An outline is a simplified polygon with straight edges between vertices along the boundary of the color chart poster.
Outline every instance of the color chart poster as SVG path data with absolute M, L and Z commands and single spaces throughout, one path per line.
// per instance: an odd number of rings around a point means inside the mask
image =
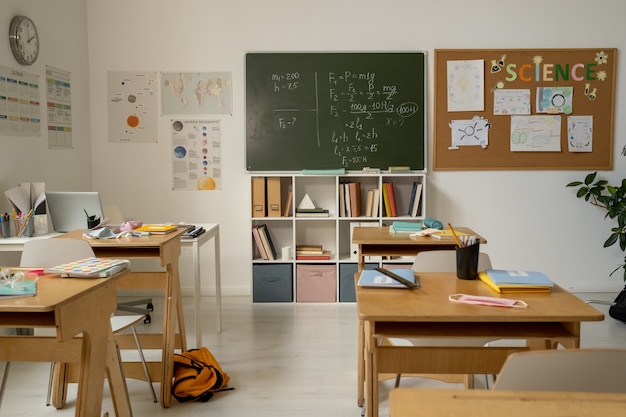
M 157 143 L 158 116 L 157 112 L 158 102 L 157 88 L 158 90 L 157 72 L 132 72 L 110 71 L 108 75 L 108 130 L 109 142 L 126 143 Z

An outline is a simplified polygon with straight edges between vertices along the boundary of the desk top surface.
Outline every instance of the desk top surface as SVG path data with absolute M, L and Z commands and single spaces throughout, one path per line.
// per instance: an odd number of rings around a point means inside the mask
M 84 294 L 115 281 L 129 273 L 128 269 L 108 278 L 62 278 L 57 274 L 47 274 L 41 275 L 37 281 L 37 295 L 30 297 L 12 298 L 4 300 L 0 299 L 0 313 L 5 312 L 48 312 L 56 309 L 65 303 L 69 302 Z M 32 274 L 28 274 L 27 279 L 33 279 Z
M 421 414 L 433 417 L 448 417 L 452 416 L 479 417 L 489 417 L 566 416 L 600 417 L 623 414 L 626 403 L 626 394 L 559 392 L 505 391 L 468 390 L 399 388 L 394 390 L 390 394 L 390 414 L 396 417 L 411 417 L 416 415 L 415 410 L 419 409 Z
M 181 241 L 180 236 L 185 232 L 185 228 L 179 228 L 171 233 L 163 234 L 152 234 L 143 236 L 135 237 L 132 236 L 113 239 L 88 239 L 83 236 L 83 233 L 87 230 L 77 230 L 55 236 L 55 238 L 64 238 L 83 239 L 88 241 L 92 247 L 96 248 L 101 247 L 135 247 L 139 248 L 144 247 L 159 247 L 173 240 Z
M 421 287 L 417 289 L 388 289 L 356 287 L 357 308 L 360 319 L 367 320 L 397 322 L 512 322 L 597 321 L 603 320 L 604 316 L 601 312 L 555 284 L 551 292 L 545 293 L 498 294 L 480 280 L 459 280 L 454 272 L 422 272 L 417 274 Z M 528 304 L 528 308 L 512 308 L 453 303 L 449 300 L 449 296 L 455 294 L 464 294 L 523 300 Z
M 441 246 L 454 246 L 456 241 L 452 238 L 445 238 L 439 239 L 431 237 L 411 237 L 409 233 L 389 233 L 389 227 L 355 227 L 353 231 L 352 242 L 356 244 L 381 245 L 418 245 Z M 480 239 L 481 244 L 487 243 L 486 239 L 467 227 L 455 227 L 456 231 L 473 235 Z

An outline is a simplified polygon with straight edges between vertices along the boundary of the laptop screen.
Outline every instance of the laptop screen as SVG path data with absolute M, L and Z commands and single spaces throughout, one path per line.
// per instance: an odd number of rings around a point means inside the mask
M 86 212 L 90 216 L 98 216 L 102 221 L 103 217 L 103 212 L 98 192 L 78 192 L 56 191 L 47 191 L 46 196 L 49 212 L 52 222 L 53 229 L 58 232 L 67 232 L 79 229 L 87 229 L 87 225 Z

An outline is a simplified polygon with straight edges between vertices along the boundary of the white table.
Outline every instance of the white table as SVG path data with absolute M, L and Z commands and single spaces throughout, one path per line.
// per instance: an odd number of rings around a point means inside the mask
M 196 226 L 202 226 L 206 231 L 197 237 L 192 239 L 181 239 L 181 247 L 187 247 L 191 246 L 193 259 L 195 292 L 194 296 L 195 308 L 196 339 L 198 348 L 202 347 L 202 337 L 200 312 L 201 294 L 200 252 L 200 247 L 211 239 L 214 239 L 214 264 L 215 280 L 216 302 L 216 326 L 217 332 L 221 332 L 222 328 L 221 311 L 221 283 L 220 260 L 220 249 L 219 224 L 215 223 L 197 223 Z
M 195 225 L 204 227 L 206 231 L 197 237 L 192 239 L 181 239 L 181 247 L 190 247 L 192 251 L 192 257 L 194 280 L 195 324 L 196 322 L 196 342 L 198 348 L 202 347 L 201 315 L 200 303 L 201 305 L 201 281 L 200 258 L 200 247 L 213 238 L 214 242 L 214 264 L 215 280 L 216 302 L 216 326 L 217 332 L 221 332 L 222 328 L 221 309 L 221 285 L 220 252 L 219 223 L 195 223 Z M 57 232 L 53 232 L 46 235 L 34 237 L 20 237 L 0 238 L 0 252 L 21 252 L 26 241 L 34 239 L 50 238 L 61 234 Z

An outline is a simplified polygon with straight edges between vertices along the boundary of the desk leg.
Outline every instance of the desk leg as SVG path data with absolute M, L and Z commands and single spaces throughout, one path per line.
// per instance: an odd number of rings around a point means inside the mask
M 358 337 L 357 367 L 358 371 L 357 384 L 357 403 L 359 407 L 363 407 L 364 401 L 364 387 L 365 379 L 364 375 L 365 369 L 365 360 L 364 356 L 365 352 L 364 341 L 364 325 L 362 320 L 358 319 L 358 331 L 357 339 Z
M 215 265 L 215 278 L 216 300 L 216 324 L 217 332 L 222 332 L 221 303 L 221 282 L 220 249 L 220 243 L 219 230 L 215 233 L 214 240 L 214 245 L 215 251 L 214 255 Z
M 174 262 L 166 265 L 166 293 L 171 295 L 164 300 L 163 323 L 163 336 L 162 369 L 160 389 L 161 406 L 164 408 L 170 408 L 172 399 L 171 390 L 171 383 L 173 376 L 173 356 L 175 348 L 175 337 L 176 323 L 178 323 L 179 332 L 181 340 L 181 350 L 186 351 L 186 337 L 180 290 L 178 270 L 178 262 L 176 259 Z M 175 314 L 177 320 L 173 319 Z
M 377 388 L 378 379 L 375 365 L 375 351 L 376 347 L 375 342 L 371 337 L 370 330 L 371 332 L 370 323 L 364 323 L 365 365 L 365 382 L 366 388 L 365 399 L 366 417 L 377 417 L 378 413 Z
M 194 314 L 195 320 L 196 342 L 196 348 L 202 348 L 201 315 L 201 278 L 199 260 L 199 246 L 196 238 L 192 243 L 194 279 Z

